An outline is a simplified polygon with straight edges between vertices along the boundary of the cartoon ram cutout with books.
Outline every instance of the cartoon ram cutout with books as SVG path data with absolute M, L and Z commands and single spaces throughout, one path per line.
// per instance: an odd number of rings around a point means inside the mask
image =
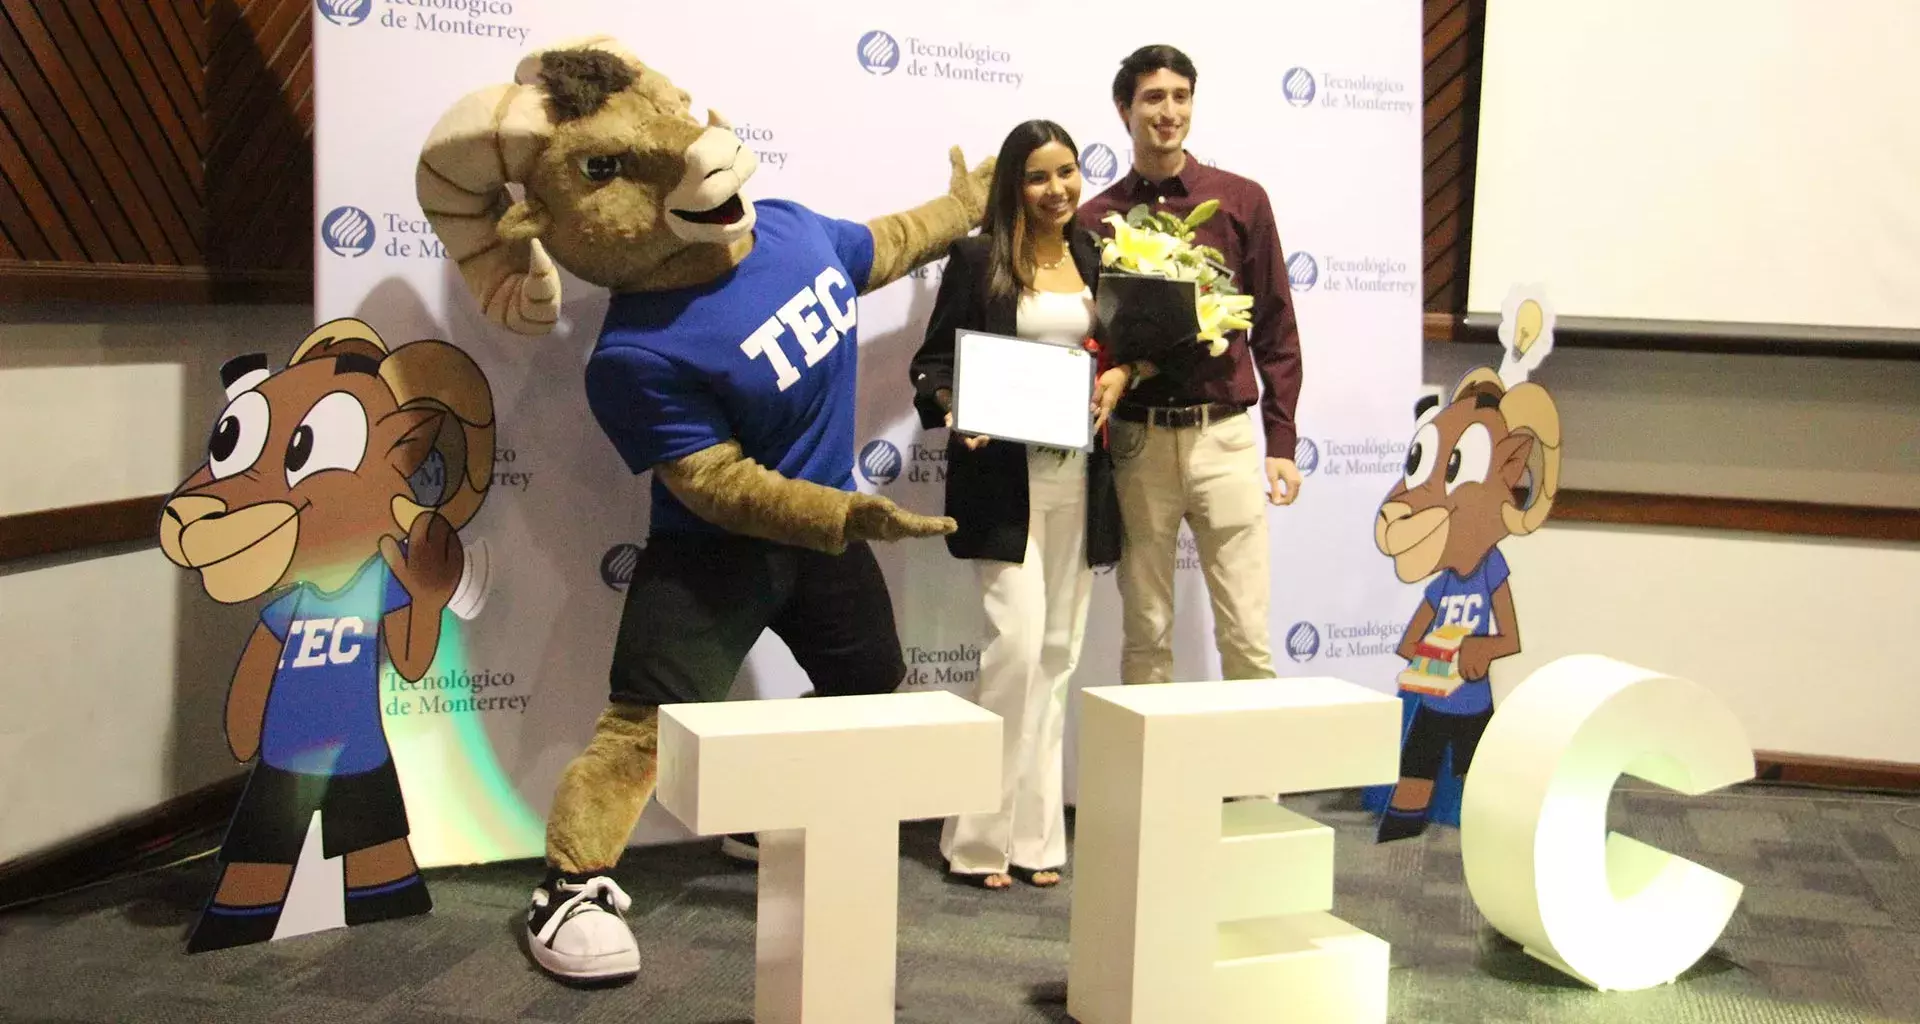
M 1458 826 L 1458 797 L 1478 743 L 1494 711 L 1489 673 L 1492 662 L 1519 652 L 1521 640 L 1507 564 L 1498 546 L 1503 539 L 1533 534 L 1546 520 L 1557 496 L 1562 452 L 1559 413 L 1548 391 L 1527 379 L 1552 348 L 1552 314 L 1535 288 L 1516 288 L 1506 300 L 1500 332 L 1507 351 L 1498 371 L 1483 366 L 1466 373 L 1446 403 L 1436 394 L 1421 398 L 1403 475 L 1379 507 L 1373 526 L 1376 548 L 1393 559 L 1397 577 L 1406 584 L 1427 580 L 1423 597 L 1396 650 L 1409 664 L 1396 678 L 1406 709 L 1399 782 L 1367 793 L 1369 808 L 1383 813 L 1377 841 L 1385 842 L 1422 834 L 1430 820 Z

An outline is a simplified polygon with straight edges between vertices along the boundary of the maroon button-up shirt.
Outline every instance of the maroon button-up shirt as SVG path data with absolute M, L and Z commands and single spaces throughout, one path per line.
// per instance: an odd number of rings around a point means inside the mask
M 1285 261 L 1268 195 L 1256 181 L 1203 164 L 1189 153 L 1181 173 L 1163 182 L 1149 182 L 1133 170 L 1081 207 L 1077 215 L 1080 225 L 1104 238 L 1112 236 L 1111 226 L 1100 223 L 1107 216 L 1142 204 L 1184 215 L 1209 198 L 1220 201 L 1220 211 L 1195 231 L 1195 242 L 1219 249 L 1239 291 L 1253 298 L 1252 330 L 1227 333 L 1228 349 L 1215 358 L 1199 343 L 1158 368 L 1161 372 L 1127 392 L 1119 404 L 1137 407 L 1185 406 L 1216 402 L 1247 408 L 1259 401 L 1269 457 L 1293 458 L 1297 437 L 1295 413 L 1303 377 L 1298 332 Z M 1255 373 L 1264 387 L 1264 396 L 1256 388 Z

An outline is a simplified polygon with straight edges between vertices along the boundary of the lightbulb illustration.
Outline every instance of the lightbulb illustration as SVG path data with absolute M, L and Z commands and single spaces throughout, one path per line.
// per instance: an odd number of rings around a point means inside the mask
M 1540 365 L 1552 349 L 1554 314 L 1541 286 L 1535 285 L 1514 285 L 1503 303 L 1498 335 L 1505 349 L 1498 374 L 1505 386 L 1509 388 L 1526 381 L 1531 372 Z
M 1543 313 L 1537 300 L 1529 298 L 1521 303 L 1516 318 L 1514 348 L 1522 356 L 1526 355 L 1533 342 L 1539 337 L 1542 327 Z

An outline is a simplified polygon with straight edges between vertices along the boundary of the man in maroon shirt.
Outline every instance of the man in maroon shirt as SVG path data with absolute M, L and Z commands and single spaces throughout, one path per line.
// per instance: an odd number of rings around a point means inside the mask
M 1183 519 L 1194 535 L 1214 614 L 1216 642 L 1226 680 L 1274 677 L 1269 638 L 1269 546 L 1265 504 L 1288 505 L 1298 497 L 1302 479 L 1292 459 L 1297 439 L 1294 416 L 1301 384 L 1301 364 L 1294 308 L 1273 212 L 1264 188 L 1248 178 L 1202 164 L 1185 150 L 1197 74 L 1190 59 L 1172 46 L 1145 46 L 1124 59 L 1113 85 L 1113 101 L 1132 138 L 1133 170 L 1080 208 L 1079 224 L 1105 237 L 1112 234 L 1102 218 L 1142 204 L 1184 215 L 1209 198 L 1220 201 L 1219 213 L 1197 229 L 1195 241 L 1219 249 L 1240 290 L 1253 298 L 1252 329 L 1230 333 L 1227 351 L 1216 358 L 1195 342 L 1164 358 L 1122 398 L 1112 414 L 1110 439 L 1126 541 L 1118 576 L 1123 602 L 1123 683 L 1171 682 L 1175 546 Z M 1250 409 L 1257 404 L 1267 458 L 1261 463 Z

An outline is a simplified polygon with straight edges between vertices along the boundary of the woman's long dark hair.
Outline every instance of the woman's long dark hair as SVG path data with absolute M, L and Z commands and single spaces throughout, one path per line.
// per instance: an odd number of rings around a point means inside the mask
M 1021 231 L 1024 204 L 1022 196 L 1027 160 L 1035 150 L 1051 142 L 1061 142 L 1078 161 L 1078 148 L 1063 126 L 1049 120 L 1031 120 L 1017 125 L 1008 135 L 999 151 L 986 205 L 984 229 L 991 240 L 987 284 L 989 298 L 998 301 L 1017 295 L 1023 279 L 1032 276 L 1021 274 L 1021 262 L 1028 258 L 1028 247 L 1022 244 Z M 1071 220 L 1063 233 L 1072 229 Z

